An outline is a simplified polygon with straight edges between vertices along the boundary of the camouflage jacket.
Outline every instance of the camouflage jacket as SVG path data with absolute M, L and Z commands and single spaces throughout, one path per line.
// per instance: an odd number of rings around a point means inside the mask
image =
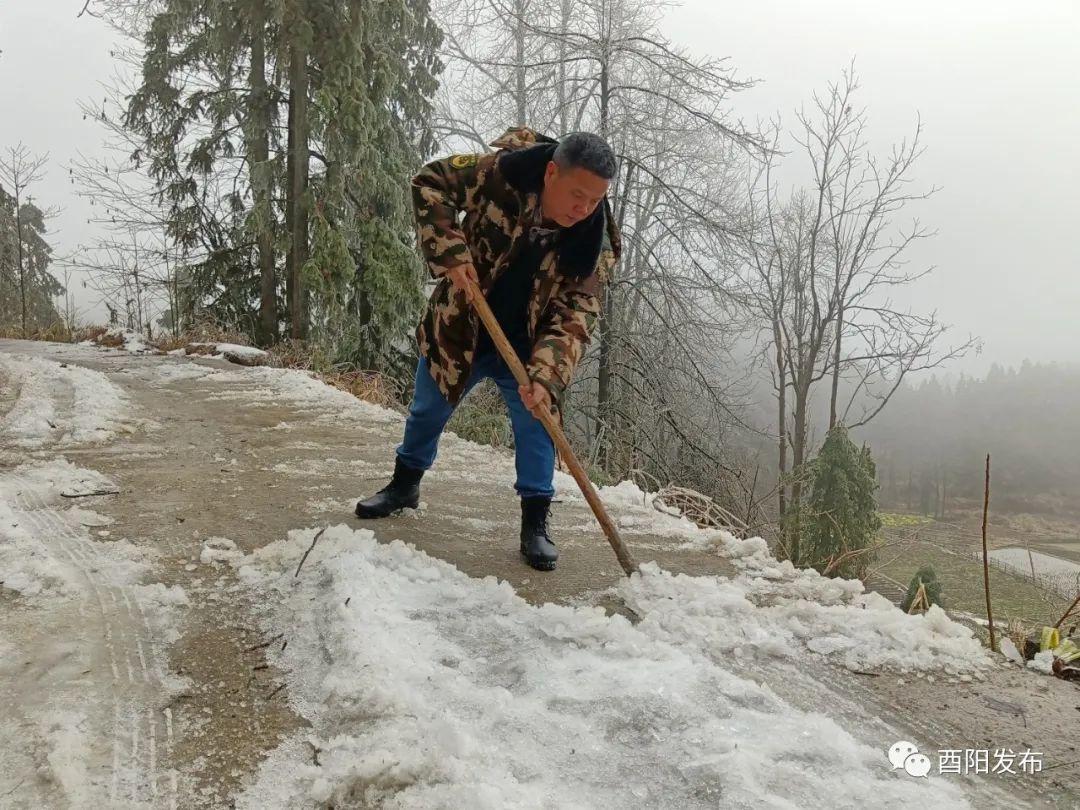
M 411 180 L 420 247 L 433 277 L 438 280 L 416 333 L 420 354 L 427 359 L 434 380 L 447 400 L 455 405 L 463 395 L 482 324 L 463 293 L 455 290 L 445 271 L 471 260 L 485 296 L 523 246 L 538 209 L 544 171 L 558 143 L 527 128 L 511 129 L 491 144 L 498 149 L 496 153 L 456 155 L 429 163 Z M 585 351 L 601 308 L 602 285 L 607 281 L 621 250 L 619 237 L 606 197 L 588 218 L 561 230 L 537 270 L 527 311 L 529 336 L 533 347 L 526 369 L 531 379 L 545 385 L 557 410 L 563 393 Z

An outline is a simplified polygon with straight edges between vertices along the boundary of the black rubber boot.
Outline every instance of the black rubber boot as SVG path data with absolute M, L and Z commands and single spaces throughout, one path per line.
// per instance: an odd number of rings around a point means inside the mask
M 520 551 L 530 566 L 538 570 L 553 570 L 556 566 L 558 552 L 548 534 L 547 520 L 551 499 L 546 497 L 521 498 L 522 515 Z
M 369 519 L 386 517 L 404 508 L 417 508 L 419 504 L 419 483 L 425 471 L 409 468 L 397 457 L 393 476 L 389 484 L 374 495 L 356 504 L 355 513 L 358 518 Z

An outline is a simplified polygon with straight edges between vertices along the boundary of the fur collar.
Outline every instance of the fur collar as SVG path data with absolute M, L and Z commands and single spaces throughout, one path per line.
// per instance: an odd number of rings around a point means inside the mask
M 559 273 L 578 279 L 586 278 L 594 272 L 602 249 L 607 219 L 608 202 L 606 197 L 590 216 L 570 227 L 561 230 L 557 243 Z M 534 145 L 502 152 L 498 160 L 499 168 L 510 185 L 520 193 L 539 193 L 542 189 L 545 170 L 555 151 L 558 142 L 538 136 L 546 139 Z

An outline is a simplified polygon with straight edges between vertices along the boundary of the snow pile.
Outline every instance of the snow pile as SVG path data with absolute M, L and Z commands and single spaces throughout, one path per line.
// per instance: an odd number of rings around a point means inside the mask
M 312 723 L 311 735 L 294 737 L 272 753 L 237 807 L 358 805 L 399 807 L 546 808 L 863 806 L 868 795 L 885 806 L 966 807 L 958 787 L 942 780 L 896 778 L 881 749 L 861 744 L 829 717 L 792 708 L 771 691 L 727 672 L 699 644 L 683 644 L 666 622 L 647 620 L 637 627 L 598 608 L 533 607 L 492 576 L 479 581 L 400 542 L 378 545 L 370 531 L 337 526 L 325 530 L 297 578 L 293 574 L 315 531 L 298 531 L 238 562 L 240 578 L 264 597 L 267 628 L 295 627 L 285 650 L 271 653 L 288 675 L 292 705 Z M 687 620 L 710 610 L 687 592 Z M 638 586 L 649 592 L 664 575 L 646 570 Z
M 264 360 L 269 358 L 269 354 L 264 350 L 254 347 L 244 345 L 220 342 L 191 342 L 184 350 L 185 354 L 212 357 L 216 359 L 227 359 L 226 355 L 233 355 L 241 359 Z
M 216 343 L 216 353 L 223 355 L 228 352 L 234 354 L 245 357 L 267 357 L 268 353 L 264 350 L 249 346 L 227 343 Z
M 132 586 L 131 590 L 135 595 L 140 609 L 146 616 L 150 627 L 152 627 L 156 638 L 165 644 L 172 644 L 180 638 L 178 609 L 190 607 L 190 602 L 185 589 L 178 585 L 166 586 L 161 582 Z M 158 676 L 171 691 L 181 690 L 187 682 L 186 677 L 179 677 L 165 671 L 165 666 L 158 666 L 162 674 Z M 164 657 L 165 653 L 162 647 L 158 647 L 154 653 Z
M 127 396 L 101 372 L 36 357 L 16 356 L 0 353 L 0 374 L 19 387 L 19 395 L 12 407 L 0 420 L 0 442 L 23 448 L 37 448 L 47 445 L 65 446 L 106 441 L 118 433 L 133 431 L 135 423 Z
M 120 329 L 115 327 L 105 334 L 116 336 L 123 338 L 123 350 L 133 354 L 156 353 L 157 351 L 154 347 L 145 342 L 143 338 L 140 334 L 128 329 Z
M 1053 668 L 1054 654 L 1052 650 L 1043 650 L 1035 654 L 1034 658 L 1026 663 L 1027 667 L 1047 675 L 1052 674 Z
M 624 480 L 615 485 L 598 487 L 598 493 L 607 507 L 620 512 L 617 521 L 618 528 L 628 531 L 635 531 L 678 540 L 684 546 L 714 546 L 726 534 L 717 530 L 703 529 L 681 514 L 677 508 L 666 505 L 659 498 L 657 493 L 644 492 L 633 482 Z M 556 484 L 568 500 L 583 499 L 576 483 L 570 475 L 559 472 Z
M 651 562 L 642 566 L 642 576 L 620 582 L 620 595 L 661 636 L 676 644 L 693 646 L 720 662 L 731 656 L 744 659 L 776 657 L 794 659 L 814 652 L 835 660 L 851 669 L 942 670 L 950 674 L 980 672 L 992 663 L 970 629 L 953 621 L 935 605 L 924 615 L 907 615 L 878 593 L 862 593 L 863 585 L 856 580 L 834 580 L 776 561 L 765 573 L 748 567 L 732 579 L 668 574 Z
M 655 501 L 656 493 L 645 493 L 632 482 L 625 481 L 599 490 L 603 500 L 616 514 L 620 526 L 681 541 L 684 547 L 714 548 L 734 564 L 738 574 L 733 578 L 674 576 L 654 566 L 647 567 L 647 576 L 621 582 L 620 596 L 639 614 L 671 631 L 679 643 L 691 642 L 714 656 L 798 658 L 810 652 L 824 655 L 851 669 L 942 670 L 948 674 L 979 673 L 993 664 L 971 629 L 952 620 L 936 605 L 923 615 L 907 615 L 881 594 L 866 591 L 861 581 L 826 577 L 811 569 L 798 569 L 789 561 L 776 561 L 763 538 L 741 540 L 721 529 L 703 529 Z M 568 501 L 582 496 L 566 494 Z
M 228 385 L 223 390 L 210 396 L 214 400 L 233 400 L 251 404 L 284 404 L 320 412 L 319 421 L 363 422 L 365 430 L 378 430 L 378 424 L 402 423 L 402 416 L 393 411 L 359 399 L 344 391 L 324 383 L 311 372 L 303 370 L 255 366 L 214 375 L 214 381 Z M 281 429 L 288 429 L 289 425 L 282 423 Z

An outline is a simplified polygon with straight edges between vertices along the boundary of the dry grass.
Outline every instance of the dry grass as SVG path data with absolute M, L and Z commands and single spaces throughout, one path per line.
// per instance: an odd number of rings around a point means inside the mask
M 178 335 L 162 335 L 151 343 L 160 351 L 170 351 L 180 348 L 184 348 L 193 343 L 229 343 L 246 346 L 251 345 L 249 338 L 245 335 L 222 326 L 211 320 L 206 320 L 197 322 Z
M 403 409 L 402 402 L 404 394 L 401 386 L 388 377 L 377 372 L 365 371 L 347 371 L 319 374 L 320 378 L 326 383 L 351 394 L 361 400 L 383 407 L 399 411 Z
M 114 334 L 106 332 L 101 334 L 93 341 L 98 345 L 113 348 L 121 348 L 124 344 L 124 339 L 122 335 Z
M 499 447 L 511 447 L 513 438 L 505 405 L 495 383 L 489 379 L 477 385 L 455 410 L 446 428 L 462 438 L 478 443 Z
M 34 329 L 24 336 L 20 326 L 12 325 L 0 327 L 0 338 L 11 339 L 21 339 L 54 342 L 73 342 L 73 333 L 63 321 L 56 321 L 46 327 L 41 327 Z
M 331 364 L 324 354 L 307 342 L 302 340 L 288 338 L 270 347 L 269 352 L 272 359 L 272 365 L 281 367 L 315 371 L 331 371 Z
M 108 328 L 104 326 L 89 326 L 79 328 L 75 333 L 73 340 L 75 342 L 92 341 L 97 342 L 99 338 L 107 332 Z
M 183 346 L 187 355 L 212 355 L 217 353 L 217 344 L 210 342 L 186 343 Z

